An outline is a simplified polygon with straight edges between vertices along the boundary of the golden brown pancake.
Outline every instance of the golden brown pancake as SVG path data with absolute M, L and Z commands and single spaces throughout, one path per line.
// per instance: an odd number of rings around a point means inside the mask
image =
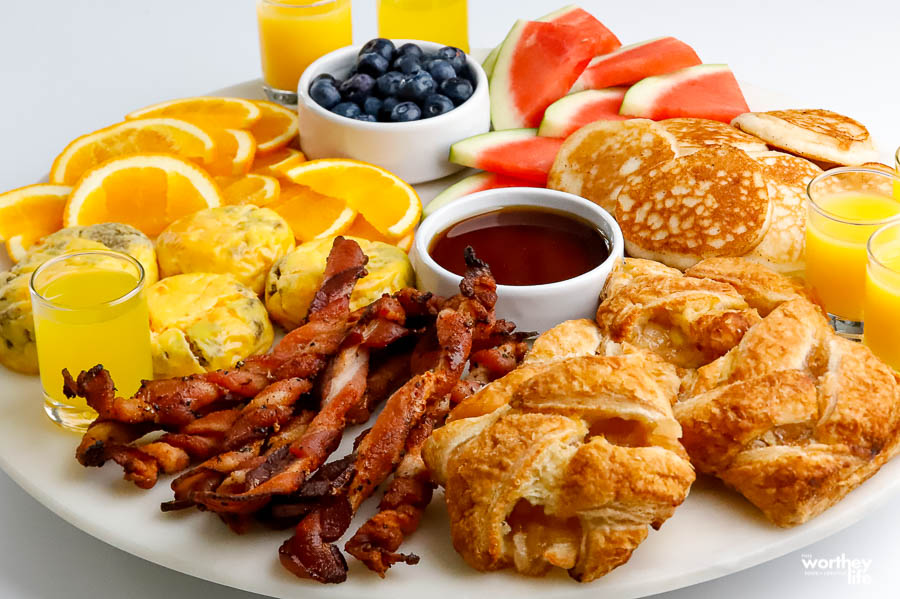
M 674 136 L 678 144 L 679 155 L 686 155 L 707 146 L 726 145 L 738 148 L 747 152 L 764 152 L 768 150 L 766 143 L 758 138 L 743 132 L 733 126 L 717 121 L 695 118 L 675 118 L 659 121 L 659 125 Z
M 685 269 L 708 256 L 743 256 L 759 244 L 769 227 L 771 208 L 767 179 L 760 164 L 741 150 L 727 146 L 713 146 L 663 163 L 628 179 L 618 194 L 616 216 L 623 233 L 628 255 L 660 261 L 669 266 Z
M 732 120 L 732 125 L 747 133 L 759 137 L 771 146 L 822 164 L 831 165 L 856 165 L 877 160 L 877 151 L 866 127 L 850 117 L 822 109 L 796 109 L 742 114 Z

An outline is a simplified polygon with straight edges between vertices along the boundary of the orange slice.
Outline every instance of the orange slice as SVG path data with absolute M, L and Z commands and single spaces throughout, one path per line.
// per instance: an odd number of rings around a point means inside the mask
M 373 226 L 368 222 L 362 214 L 357 214 L 350 227 L 343 233 L 349 236 L 362 238 L 372 241 L 377 241 L 390 244 L 394 244 L 396 240 L 386 236 L 381 233 Z
M 357 213 L 342 200 L 319 193 L 305 186 L 288 183 L 282 183 L 281 192 L 278 200 L 265 206 L 279 214 L 289 223 L 297 241 L 303 242 L 344 234 L 352 224 Z
M 252 101 L 239 98 L 219 97 L 207 97 L 192 97 L 172 100 L 151 105 L 135 111 L 125 116 L 126 120 L 150 117 L 170 117 L 183 119 L 202 126 L 222 128 L 246 129 L 250 127 L 262 117 L 262 110 Z
M 253 101 L 261 109 L 262 117 L 248 129 L 256 139 L 258 153 L 263 154 L 283 148 L 298 136 L 298 117 L 297 113 L 272 102 L 264 101 Z
M 298 150 L 290 148 L 284 148 L 262 155 L 257 155 L 251 167 L 251 172 L 278 177 L 284 177 L 290 169 L 306 161 L 305 155 Z
M 174 155 L 160 154 L 138 154 L 113 159 L 87 172 L 73 189 L 65 207 L 63 218 L 63 226 L 86 225 L 108 222 L 117 222 L 132 225 L 153 238 L 177 218 L 206 208 L 218 206 L 223 202 L 220 191 L 209 175 L 198 166 Z
M 399 248 L 408 254 L 412 248 L 414 240 L 414 233 L 410 233 L 395 244 Z
M 215 179 L 222 192 L 223 204 L 253 204 L 259 206 L 264 206 L 278 199 L 280 192 L 280 183 L 275 177 L 250 173 L 246 175 L 225 177 L 216 177 Z
M 344 200 L 349 207 L 362 214 L 369 223 L 383 235 L 394 240 L 402 239 L 415 228 L 421 216 L 422 204 L 414 189 L 394 174 L 379 167 L 367 163 L 346 159 L 320 159 L 303 163 L 290 169 L 286 176 L 294 182 L 308 187 L 321 194 Z
M 0 194 L 0 238 L 5 242 L 8 254 L 15 261 L 19 261 L 30 246 L 45 236 L 62 228 L 63 224 L 63 210 L 72 188 L 65 185 L 37 184 L 16 189 Z
M 114 157 L 140 153 L 171 153 L 206 164 L 214 161 L 216 148 L 213 138 L 201 128 L 187 121 L 173 118 L 147 118 L 122 122 L 82 136 L 71 142 L 53 162 L 49 177 L 50 183 L 72 185 L 88 170 Z
M 244 130 L 236 129 L 212 129 L 208 131 L 214 142 L 216 149 L 216 155 L 214 160 L 204 166 L 211 175 L 216 176 L 243 175 L 249 172 L 256 154 L 256 142 L 252 134 Z

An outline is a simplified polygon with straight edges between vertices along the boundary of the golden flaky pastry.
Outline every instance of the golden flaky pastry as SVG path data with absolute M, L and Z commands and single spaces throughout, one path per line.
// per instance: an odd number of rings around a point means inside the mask
M 674 411 L 684 430 L 683 442 L 697 470 L 717 476 L 746 497 L 774 523 L 784 527 L 802 524 L 831 506 L 872 475 L 900 449 L 900 383 L 897 376 L 866 347 L 834 335 L 817 306 L 799 298 L 780 305 L 745 335 L 737 346 L 720 359 L 698 370 L 690 391 L 675 404 Z
M 513 567 L 524 574 L 543 575 L 553 566 L 566 569 L 576 581 L 590 582 L 626 562 L 648 533 L 648 525 L 658 529 L 683 501 L 696 476 L 679 441 L 680 428 L 669 407 L 679 385 L 675 368 L 648 352 L 634 351 L 614 356 L 578 356 L 555 362 L 514 389 L 510 403 L 482 416 L 457 420 L 441 428 L 425 445 L 424 459 L 445 488 L 454 547 L 472 567 L 484 571 Z

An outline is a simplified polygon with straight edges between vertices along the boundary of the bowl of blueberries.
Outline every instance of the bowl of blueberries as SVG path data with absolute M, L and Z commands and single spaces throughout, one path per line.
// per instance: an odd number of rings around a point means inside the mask
M 448 161 L 450 145 L 461 139 L 486 132 L 490 129 L 490 108 L 487 78 L 480 64 L 457 48 L 426 41 L 376 38 L 361 46 L 341 48 L 321 57 L 307 68 L 298 82 L 298 107 L 301 149 L 309 159 L 339 157 L 352 158 L 381 166 L 411 183 L 435 180 L 462 169 Z

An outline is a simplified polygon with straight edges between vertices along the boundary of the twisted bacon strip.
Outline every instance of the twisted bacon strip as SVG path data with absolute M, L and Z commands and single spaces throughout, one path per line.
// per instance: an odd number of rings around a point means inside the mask
M 140 448 L 129 445 L 153 429 L 176 429 L 178 435 L 189 435 L 187 427 L 215 409 L 244 397 L 257 397 L 240 414 L 225 436 L 230 447 L 236 447 L 255 437 L 264 436 L 268 429 L 290 417 L 292 403 L 310 388 L 310 382 L 327 363 L 330 356 L 336 352 L 353 325 L 349 312 L 349 298 L 356 281 L 367 273 L 364 268 L 367 259 L 356 242 L 337 237 L 327 260 L 324 281 L 312 303 L 307 323 L 285 336 L 271 354 L 252 357 L 232 369 L 179 378 L 145 382 L 132 398 L 117 397 L 110 374 L 99 365 L 79 375 L 76 381 L 64 370 L 65 392 L 70 396 L 81 395 L 99 415 L 87 430 L 75 456 L 84 466 L 99 466 L 111 458 L 125 468 L 125 477 L 145 489 L 156 483 L 159 459 L 168 458 L 162 468 L 168 473 L 188 466 L 183 456 L 190 455 L 187 446 L 199 454 L 219 450 L 216 439 L 207 439 L 206 448 L 191 445 L 186 438 L 177 436 Z M 285 379 L 300 379 L 290 383 L 278 384 Z

